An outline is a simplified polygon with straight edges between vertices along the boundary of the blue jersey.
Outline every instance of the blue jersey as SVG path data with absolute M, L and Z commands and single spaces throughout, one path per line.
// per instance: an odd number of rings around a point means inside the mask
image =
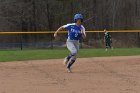
M 74 23 L 70 24 L 68 24 L 63 26 L 64 28 L 68 30 L 68 40 L 80 40 L 80 39 L 82 35 L 81 31 L 86 29 L 81 25 L 82 26 L 76 26 L 76 24 Z

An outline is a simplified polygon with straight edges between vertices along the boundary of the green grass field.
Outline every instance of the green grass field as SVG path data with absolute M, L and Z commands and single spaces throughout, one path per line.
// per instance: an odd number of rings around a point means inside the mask
M 0 62 L 15 61 L 30 60 L 35 60 L 50 59 L 56 59 L 63 58 L 69 54 L 69 51 L 66 49 L 42 49 L 40 50 L 1 50 L 0 53 Z M 117 49 L 106 51 L 103 49 L 81 49 L 78 55 L 78 57 L 96 57 L 111 56 L 127 56 L 140 55 L 140 48 L 121 48 L 119 49 L 119 48 Z

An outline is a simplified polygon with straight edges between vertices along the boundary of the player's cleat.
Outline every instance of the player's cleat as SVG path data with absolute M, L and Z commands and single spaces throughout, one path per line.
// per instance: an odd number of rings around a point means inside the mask
M 71 69 L 69 68 L 67 68 L 68 73 L 72 73 Z
M 105 50 L 106 51 L 108 51 L 107 47 Z
M 67 57 L 66 57 L 63 62 L 64 65 L 66 66 L 68 62 L 68 61 Z

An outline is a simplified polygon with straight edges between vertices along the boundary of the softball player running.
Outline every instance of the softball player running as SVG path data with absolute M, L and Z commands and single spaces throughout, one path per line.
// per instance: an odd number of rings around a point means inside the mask
M 71 67 L 76 60 L 76 56 L 78 52 L 79 48 L 79 40 L 83 37 L 85 40 L 86 36 L 85 29 L 83 25 L 81 25 L 83 21 L 83 15 L 79 14 L 76 14 L 74 17 L 74 22 L 76 23 L 72 23 L 70 24 L 64 25 L 59 28 L 58 29 L 54 34 L 54 37 L 57 37 L 57 34 L 58 32 L 63 30 L 64 29 L 68 30 L 68 36 L 66 44 L 67 44 L 67 47 L 70 52 L 70 54 L 65 58 L 64 63 L 66 65 L 68 72 L 71 72 Z

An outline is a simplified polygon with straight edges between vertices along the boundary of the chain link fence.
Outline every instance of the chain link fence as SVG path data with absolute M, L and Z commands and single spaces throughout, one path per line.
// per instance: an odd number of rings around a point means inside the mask
M 51 48 L 49 49 L 58 48 L 65 48 L 66 46 L 66 42 L 67 36 L 66 32 L 65 34 L 58 34 L 58 37 L 56 38 L 53 37 L 53 34 L 32 34 L 28 33 L 30 34 L 0 34 L 0 49 L 9 49 L 7 50 L 16 49 L 46 49 Z M 111 33 L 113 43 L 112 44 L 114 48 L 127 48 L 140 47 L 140 33 L 138 32 L 134 32 L 136 33 Z M 96 32 L 98 33 L 87 33 L 87 37 L 86 40 L 81 39 L 80 42 L 80 47 L 83 48 L 105 48 L 104 37 L 104 33 L 100 33 Z

